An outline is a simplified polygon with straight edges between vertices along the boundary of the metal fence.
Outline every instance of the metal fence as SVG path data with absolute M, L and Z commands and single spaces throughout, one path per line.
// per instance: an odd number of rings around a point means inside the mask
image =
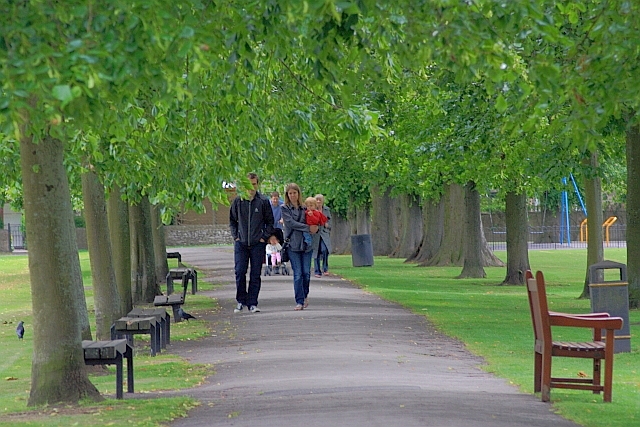
M 27 249 L 26 234 L 25 230 L 23 226 L 18 224 L 7 224 L 7 228 L 9 236 L 9 242 L 10 250 L 17 249 Z
M 554 249 L 577 248 L 587 248 L 586 228 L 578 226 L 570 226 L 568 233 L 566 227 L 552 226 L 541 226 L 539 227 L 529 227 L 528 239 L 527 240 L 529 249 Z M 626 247 L 626 225 L 619 224 L 615 224 L 603 231 L 605 247 Z M 485 237 L 489 246 L 493 250 L 506 250 L 506 227 L 484 227 Z

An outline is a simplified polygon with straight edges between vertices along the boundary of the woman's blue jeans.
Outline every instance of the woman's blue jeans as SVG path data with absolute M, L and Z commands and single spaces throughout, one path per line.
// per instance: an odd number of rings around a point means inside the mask
M 304 304 L 304 299 L 308 297 L 310 278 L 311 269 L 312 251 L 307 252 L 289 251 L 290 255 L 290 263 L 293 271 L 294 281 L 294 292 L 296 304 Z

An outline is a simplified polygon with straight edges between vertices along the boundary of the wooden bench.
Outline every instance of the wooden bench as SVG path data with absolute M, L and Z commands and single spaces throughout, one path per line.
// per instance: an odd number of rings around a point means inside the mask
M 604 402 L 611 402 L 612 394 L 612 381 L 615 337 L 614 331 L 621 328 L 623 324 L 623 319 L 619 317 L 612 317 L 607 313 L 569 314 L 548 311 L 548 306 L 544 278 L 542 272 L 538 270 L 535 279 L 530 271 L 526 271 L 526 278 L 527 289 L 535 339 L 534 350 L 534 392 L 541 392 L 541 401 L 550 401 L 550 388 L 590 390 L 597 394 L 604 392 L 603 398 Z M 593 359 L 593 372 L 591 378 L 568 378 L 552 377 L 551 365 L 553 356 Z M 552 341 L 552 326 L 588 328 L 593 330 L 593 340 L 585 342 L 568 342 Z M 601 383 L 601 364 L 604 360 L 604 384 Z M 606 331 L 606 339 L 602 341 L 602 330 Z
M 186 275 L 187 284 L 190 279 L 192 285 L 191 294 L 194 295 L 197 291 L 197 272 L 195 269 L 183 267 L 169 269 L 166 278 L 167 290 L 167 294 L 170 295 L 174 292 L 173 281 L 176 280 L 183 280 L 183 286 L 186 286 L 184 282 L 185 276 Z
M 150 338 L 151 356 L 154 356 L 161 351 L 160 340 L 160 324 L 155 316 L 150 316 L 148 317 L 123 317 L 117 320 L 112 326 L 111 331 L 111 335 L 113 339 L 125 337 L 132 348 L 134 347 L 133 342 L 133 338 L 135 334 L 149 334 Z
M 155 316 L 160 325 L 160 347 L 165 350 L 170 341 L 170 314 L 163 308 L 134 308 L 126 315 L 129 317 L 146 317 Z
M 184 299 L 183 295 L 179 294 L 174 294 L 170 295 L 159 295 L 154 298 L 154 306 L 171 306 L 174 318 L 174 323 L 180 322 L 181 320 L 178 312 L 180 307 L 184 304 Z
M 82 345 L 84 354 L 85 364 L 90 365 L 107 365 L 116 364 L 116 399 L 123 399 L 123 358 L 127 358 L 127 389 L 128 393 L 134 393 L 134 387 L 133 352 L 131 346 L 128 344 L 126 339 L 119 339 L 108 341 L 92 341 L 86 340 L 82 341 Z
M 167 259 L 177 259 L 178 261 L 178 266 L 181 267 L 182 265 L 181 258 L 182 260 L 180 252 L 167 252 L 166 255 Z
M 178 312 L 180 307 L 184 304 L 186 296 L 188 285 L 189 279 L 194 280 L 189 274 L 183 273 L 182 276 L 182 284 L 183 290 L 182 294 L 177 294 L 159 295 L 154 298 L 154 306 L 170 306 L 172 309 L 174 318 L 174 322 L 180 322 L 182 319 Z

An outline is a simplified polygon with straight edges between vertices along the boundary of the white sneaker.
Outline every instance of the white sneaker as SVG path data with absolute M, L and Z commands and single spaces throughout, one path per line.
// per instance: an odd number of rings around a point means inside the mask
M 235 309 L 234 308 L 234 313 L 239 313 L 241 312 L 243 308 L 243 304 L 242 303 L 238 303 Z
M 249 309 L 250 312 L 252 313 L 256 313 L 262 311 L 256 306 L 251 306 Z

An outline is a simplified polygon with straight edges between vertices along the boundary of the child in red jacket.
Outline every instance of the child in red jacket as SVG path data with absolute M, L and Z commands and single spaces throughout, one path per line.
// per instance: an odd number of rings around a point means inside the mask
M 328 220 L 328 219 L 321 211 L 317 210 L 317 200 L 313 197 L 309 197 L 305 199 L 306 212 L 305 216 L 307 225 L 311 225 L 324 226 Z M 312 237 L 310 233 L 304 231 L 304 240 L 307 245 L 312 245 Z

